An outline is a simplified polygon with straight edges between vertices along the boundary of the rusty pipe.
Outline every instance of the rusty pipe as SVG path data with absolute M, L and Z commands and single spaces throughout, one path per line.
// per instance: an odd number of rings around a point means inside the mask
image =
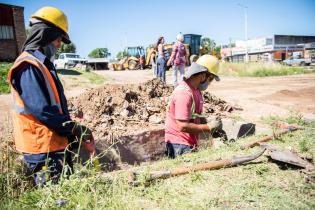
M 261 148 L 260 150 L 255 153 L 251 155 L 240 157 L 236 157 L 229 159 L 220 160 L 208 162 L 209 163 L 198 164 L 193 166 L 181 167 L 170 170 L 160 171 L 151 172 L 146 179 L 146 181 L 151 181 L 157 179 L 164 179 L 172 177 L 186 174 L 192 172 L 208 170 L 212 170 L 239 165 L 240 165 L 258 158 L 259 157 L 265 152 L 266 148 Z M 139 175 L 137 172 L 131 171 L 129 175 L 129 181 L 135 185 L 139 184 L 137 181 L 137 176 Z
M 277 127 L 284 129 L 277 132 L 272 135 L 269 135 L 262 138 L 256 141 L 249 143 L 245 145 L 241 146 L 241 149 L 252 148 L 256 146 L 260 146 L 261 144 L 272 140 L 276 137 L 281 136 L 294 131 L 303 129 L 303 127 L 295 125 L 278 124 Z

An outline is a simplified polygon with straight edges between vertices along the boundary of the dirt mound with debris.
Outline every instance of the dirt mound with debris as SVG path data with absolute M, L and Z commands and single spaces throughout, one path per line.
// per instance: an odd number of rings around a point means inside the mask
M 272 99 L 275 98 L 309 98 L 314 100 L 315 96 L 315 86 L 307 88 L 305 88 L 297 90 L 282 90 L 278 91 L 270 96 Z
M 82 119 L 82 123 L 86 125 L 92 129 L 97 140 L 98 139 L 105 139 L 110 140 L 114 137 L 128 135 L 150 129 L 150 128 L 163 125 L 166 113 L 166 109 L 169 98 L 173 92 L 173 87 L 166 85 L 158 79 L 154 79 L 138 85 L 108 85 L 88 91 L 77 97 L 71 98 L 69 101 L 69 109 L 71 114 L 76 117 Z M 232 111 L 233 107 L 228 105 L 226 102 L 206 92 L 204 95 L 204 113 L 206 114 L 213 113 L 219 115 Z

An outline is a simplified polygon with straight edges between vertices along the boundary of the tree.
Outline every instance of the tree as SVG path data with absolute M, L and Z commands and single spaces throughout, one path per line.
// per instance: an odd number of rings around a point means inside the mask
M 106 58 L 110 56 L 111 55 L 108 50 L 107 48 L 98 48 L 94 49 L 94 50 L 90 52 L 88 56 L 91 58 Z
M 223 47 L 219 46 L 217 46 L 213 49 L 212 54 L 221 59 L 221 48 Z
M 126 53 L 124 52 L 126 51 L 119 51 L 116 56 L 117 59 L 120 60 L 124 57 Z
M 206 52 L 207 54 L 212 52 L 216 46 L 216 45 L 215 41 L 207 37 L 203 37 L 201 40 L 201 45 L 204 50 L 205 54 Z
M 74 43 L 66 44 L 62 43 L 60 48 L 58 49 L 56 53 L 56 57 L 58 58 L 61 53 L 76 53 L 76 47 Z
M 25 30 L 26 37 L 28 37 L 29 33 L 30 35 L 31 28 L 30 27 L 26 27 Z

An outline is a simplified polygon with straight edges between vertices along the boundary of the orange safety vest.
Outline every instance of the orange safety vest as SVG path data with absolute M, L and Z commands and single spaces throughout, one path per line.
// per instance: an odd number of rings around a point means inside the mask
M 10 70 L 8 74 L 8 79 L 11 86 L 11 91 L 13 95 L 14 108 L 12 116 L 13 118 L 14 131 L 15 145 L 17 150 L 21 152 L 34 154 L 45 153 L 63 150 L 67 147 L 68 143 L 68 139 L 59 135 L 55 132 L 50 129 L 43 124 L 34 116 L 33 116 L 25 105 L 18 92 L 13 88 L 12 83 L 12 78 L 13 72 L 19 71 L 21 69 L 22 63 L 28 63 L 36 67 L 40 71 L 44 78 L 49 94 L 51 105 L 55 105 L 59 107 L 59 112 L 62 113 L 59 95 L 54 81 L 52 76 L 46 66 L 30 53 L 24 51 L 16 60 L 14 64 Z

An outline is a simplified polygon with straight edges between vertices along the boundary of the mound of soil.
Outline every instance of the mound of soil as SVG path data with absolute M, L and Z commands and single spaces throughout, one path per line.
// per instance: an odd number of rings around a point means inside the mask
M 275 92 L 269 95 L 257 98 L 257 100 L 265 103 L 274 104 L 278 106 L 283 107 L 287 109 L 298 111 L 298 112 L 315 113 L 315 86 L 311 86 L 311 87 L 293 90 L 283 89 Z
M 116 136 L 122 136 L 144 131 L 156 126 L 164 124 L 167 104 L 174 88 L 166 85 L 158 79 L 154 79 L 138 85 L 108 85 L 88 91 L 77 97 L 71 98 L 69 101 L 69 109 L 71 114 L 76 117 L 82 119 L 82 123 L 88 126 L 94 133 L 96 139 L 103 139 L 110 140 Z M 204 92 L 204 113 L 207 114 L 212 113 L 218 115 L 224 115 L 228 112 L 232 111 L 233 108 L 224 101 L 214 96 L 207 92 Z

